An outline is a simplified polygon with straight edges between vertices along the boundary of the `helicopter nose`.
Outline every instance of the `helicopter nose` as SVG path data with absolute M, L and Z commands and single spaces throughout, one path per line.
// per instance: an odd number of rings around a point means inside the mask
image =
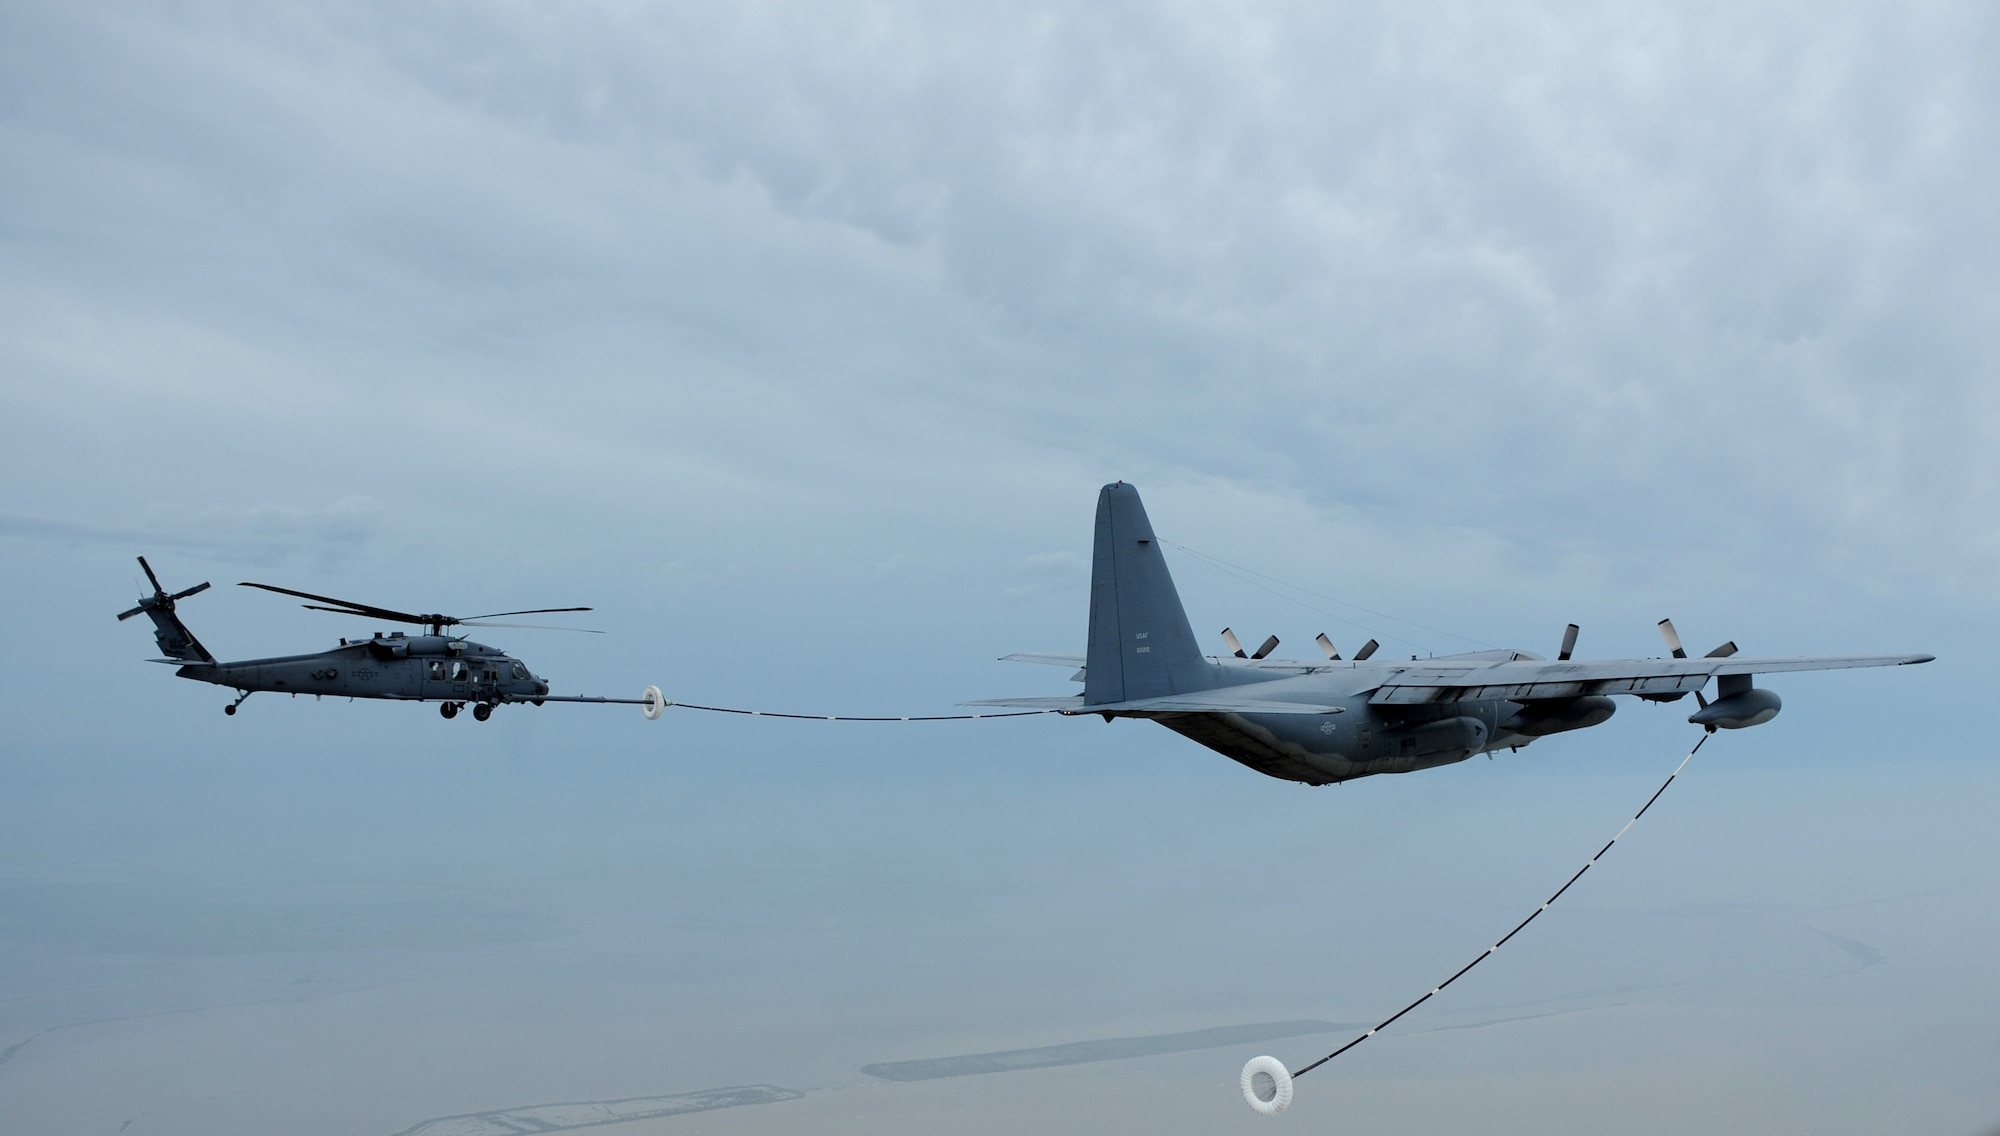
M 546 681 L 538 681 L 536 684 L 538 694 L 547 695 L 550 691 L 550 684 Z

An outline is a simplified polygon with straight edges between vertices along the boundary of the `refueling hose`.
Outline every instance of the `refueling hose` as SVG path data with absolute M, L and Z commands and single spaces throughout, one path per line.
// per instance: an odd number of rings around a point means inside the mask
M 1263 1056 L 1253 1058 L 1244 1068 L 1241 1081 L 1245 1101 L 1262 1115 L 1278 1115 L 1291 1103 L 1292 1081 L 1330 1061 L 1365 1041 L 1438 994 L 1496 952 L 1545 911 L 1612 848 L 1652 806 L 1674 781 L 1711 735 L 1705 733 L 1678 766 L 1620 831 L 1544 902 L 1504 936 L 1447 979 L 1392 1015 L 1332 1052 L 1290 1073 L 1274 1058 Z

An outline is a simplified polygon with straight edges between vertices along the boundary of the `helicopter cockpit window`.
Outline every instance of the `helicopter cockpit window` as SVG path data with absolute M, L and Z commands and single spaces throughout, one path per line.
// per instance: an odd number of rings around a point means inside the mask
M 516 679 L 527 679 L 531 677 L 530 672 L 521 661 L 513 661 L 511 669 L 512 677 Z

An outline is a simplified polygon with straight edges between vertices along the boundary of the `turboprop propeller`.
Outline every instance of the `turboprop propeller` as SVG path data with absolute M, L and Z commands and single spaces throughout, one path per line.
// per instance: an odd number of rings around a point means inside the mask
M 1231 628 L 1222 629 L 1221 636 L 1234 657 L 1261 660 L 1265 658 L 1279 645 L 1280 641 L 1276 635 L 1270 636 L 1253 652 L 1247 654 Z

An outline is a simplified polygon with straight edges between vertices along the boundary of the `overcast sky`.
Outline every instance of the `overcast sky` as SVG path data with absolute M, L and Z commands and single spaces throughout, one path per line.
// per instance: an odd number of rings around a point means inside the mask
M 1692 742 L 1680 711 L 1627 703 L 1611 725 L 1488 762 L 1316 791 L 1268 780 L 1145 724 L 1021 721 L 865 731 L 553 706 L 446 724 L 421 708 L 254 700 L 225 720 L 220 691 L 174 680 L 127 608 L 144 552 L 172 587 L 215 581 L 183 614 L 222 657 L 299 652 L 369 628 L 226 585 L 253 579 L 417 611 L 590 604 L 604 636 L 494 635 L 562 689 L 824 713 L 938 713 L 967 698 L 1071 692 L 1062 672 L 994 663 L 1007 650 L 1082 650 L 1094 492 L 1117 477 L 1142 489 L 1198 629 L 1418 653 L 1507 645 L 1548 652 L 1575 619 L 1584 655 L 1654 654 L 1663 614 L 1699 649 L 1731 637 L 1751 653 L 1931 650 L 1924 670 L 1787 677 L 1778 721 L 1719 741 L 1578 902 L 1595 914 L 1538 925 L 1519 962 L 1396 1039 L 1301 1083 L 1300 1123 L 1550 1132 L 1741 1127 L 1975 1132 L 1999 1119 L 2000 995 L 1982 957 L 1998 933 L 1990 653 L 2000 627 L 1999 17 L 1983 4 L 1374 5 L 14 4 L 0 6 L 0 727 L 0 1047 L 54 1029 L 0 1065 L 0 1126 L 52 1131 L 382 1131 L 487 1108 L 776 1082 L 820 1095 L 712 1116 L 763 1130 L 977 1128 L 1248 1125 L 1231 1083 L 1246 1051 L 881 1089 L 814 1113 L 869 1062 L 1290 1018 L 1370 1019 L 1451 972 L 1615 830 Z M 561 1024 L 569 1065 L 491 1041 Z M 300 1008 L 232 1030 L 219 1006 L 284 996 Z M 1416 1033 L 1544 1012 L 1567 1024 Z M 1360 865 L 1320 881 L 1298 863 Z

